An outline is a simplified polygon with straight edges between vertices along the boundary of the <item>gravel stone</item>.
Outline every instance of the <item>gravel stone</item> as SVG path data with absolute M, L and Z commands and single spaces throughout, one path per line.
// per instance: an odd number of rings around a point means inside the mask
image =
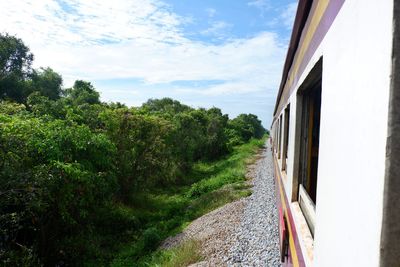
M 240 227 L 236 230 L 236 241 L 229 251 L 228 258 L 226 261 L 228 266 L 281 266 L 280 260 L 279 243 L 278 214 L 276 203 L 275 183 L 273 171 L 273 161 L 269 143 L 266 149 L 263 150 L 261 158 L 257 161 L 255 169 L 253 171 L 253 178 L 251 182 L 253 186 L 253 194 L 248 198 L 247 205 L 244 210 Z

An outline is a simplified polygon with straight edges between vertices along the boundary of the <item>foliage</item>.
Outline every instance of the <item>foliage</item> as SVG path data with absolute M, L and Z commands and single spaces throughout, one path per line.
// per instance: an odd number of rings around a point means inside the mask
M 246 167 L 247 163 L 242 159 L 250 156 L 253 152 L 254 147 L 259 147 L 264 143 L 259 140 L 253 139 L 247 144 L 241 146 L 240 149 L 236 149 L 229 158 L 218 161 L 211 165 L 202 163 L 197 164 L 196 167 L 199 171 L 212 174 L 212 175 L 197 182 L 192 184 L 190 189 L 186 195 L 191 198 L 197 197 L 220 188 L 224 185 L 244 181 L 245 179 Z
M 137 114 L 134 109 L 120 108 L 122 109 L 107 110 L 100 114 L 100 119 L 104 124 L 106 132 L 116 146 L 117 150 L 115 161 L 118 168 L 116 173 L 119 183 L 122 197 L 125 201 L 134 190 L 139 188 L 139 184 L 144 187 L 158 183 L 165 184 L 170 180 L 174 178 L 174 173 L 175 161 L 172 157 L 169 140 L 172 129 L 171 123 L 161 118 L 154 116 Z
M 198 262 L 202 260 L 202 256 L 200 252 L 201 248 L 200 242 L 196 240 L 189 240 L 178 246 L 161 252 L 156 255 L 153 260 L 152 265 L 156 266 L 171 267 L 185 267 Z
M 237 144 L 247 142 L 253 137 L 256 138 L 261 138 L 266 132 L 260 121 L 255 114 L 241 114 L 235 118 L 229 122 L 230 133 L 232 140 L 233 138 Z
M 232 183 L 232 180 L 224 179 L 219 188 L 213 191 L 205 192 L 199 195 L 191 197 L 189 193 L 196 186 L 196 182 L 187 187 L 180 187 L 180 191 L 172 190 L 165 192 L 160 192 L 153 196 L 147 195 L 145 202 L 147 205 L 145 211 L 152 211 L 145 216 L 156 216 L 151 227 L 157 227 L 163 231 L 163 237 L 179 232 L 191 221 L 225 204 L 250 195 L 249 185 L 243 182 L 246 180 L 244 176 L 247 163 L 253 163 L 256 151 L 263 146 L 265 139 L 263 140 L 253 140 L 249 143 L 241 146 L 235 147 L 234 152 L 226 158 L 213 162 L 202 162 L 196 163 L 190 175 L 195 180 L 211 180 L 215 177 L 226 177 L 226 173 L 231 173 L 233 169 L 239 170 L 243 170 L 243 176 L 236 182 Z M 117 260 L 113 266 L 123 266 L 128 261 L 136 261 L 138 266 L 171 266 L 187 259 L 186 249 L 181 247 L 174 248 L 171 250 L 158 250 L 147 256 L 137 257 L 137 251 L 132 248 L 136 245 L 132 245 L 122 254 L 118 255 Z M 194 255 L 192 259 L 197 261 L 199 255 L 196 251 L 192 251 Z M 148 205 L 153 202 L 154 204 Z
M 87 103 L 90 104 L 99 104 L 100 102 L 100 97 L 99 93 L 98 93 L 90 82 L 79 80 L 75 81 L 75 82 L 73 87 L 66 90 L 65 93 L 67 98 L 75 105 L 79 105 Z
M 7 101 L 0 101 L 0 114 L 5 114 L 10 115 L 19 114 L 25 111 L 26 111 L 26 109 L 25 105 L 13 102 Z
M 161 114 L 170 114 L 174 115 L 183 112 L 191 110 L 192 109 L 188 106 L 182 104 L 178 101 L 174 100 L 170 98 L 165 98 L 161 99 L 150 99 L 145 103 L 143 105 L 143 110 L 144 108 L 147 112 Z
M 25 79 L 31 74 L 31 66 L 33 59 L 33 54 L 30 52 L 28 47 L 19 38 L 5 34 L 0 34 L 0 99 L 10 99 L 19 102 L 23 102 L 30 92 L 25 83 Z
M 145 251 L 149 251 L 153 250 L 158 247 L 159 244 L 161 240 L 161 237 L 159 232 L 156 227 L 152 227 L 147 229 L 146 229 L 143 234 L 143 239 L 144 243 L 143 248 Z
M 246 159 L 252 155 L 262 141 L 251 138 L 261 138 L 265 131 L 255 115 L 243 114 L 232 120 L 218 108 L 205 109 L 201 108 L 195 109 L 170 98 L 151 99 L 138 108 L 130 108 L 120 103 L 101 103 L 99 94 L 90 82 L 77 80 L 71 88 L 62 89 L 62 76 L 50 68 L 31 69 L 33 56 L 20 39 L 6 34 L 0 36 L 0 264 L 7 266 L 49 266 L 110 265 L 123 265 L 137 261 L 141 262 L 154 251 L 161 240 L 184 226 L 187 222 L 217 206 L 248 194 L 247 188 L 242 187 L 245 171 Z
M 31 77 L 32 83 L 34 90 L 40 92 L 40 94 L 52 100 L 58 99 L 62 95 L 62 91 L 61 87 L 63 82 L 61 75 L 55 72 L 50 68 L 42 68 L 39 70 L 34 70 Z
M 96 208 L 109 198 L 115 185 L 112 172 L 113 166 L 108 158 L 115 153 L 115 148 L 105 135 L 92 133 L 87 126 L 79 126 L 58 120 L 50 121 L 34 118 L 0 115 L 0 168 L 0 185 L 2 197 L 0 201 L 1 216 L 0 220 L 2 234 L 5 238 L 1 244 L 1 248 L 5 254 L 19 244 L 27 248 L 36 247 L 45 263 L 49 260 L 61 257 L 57 252 L 63 244 L 55 244 L 55 240 L 61 240 L 65 234 L 90 228 L 90 220 L 95 214 Z M 68 252 L 68 248 L 62 249 Z

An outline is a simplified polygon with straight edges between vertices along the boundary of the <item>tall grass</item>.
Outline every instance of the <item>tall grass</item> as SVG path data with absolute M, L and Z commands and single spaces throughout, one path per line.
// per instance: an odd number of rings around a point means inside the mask
M 203 257 L 200 252 L 201 246 L 200 242 L 192 239 L 193 240 L 188 240 L 184 242 L 178 246 L 170 249 L 164 250 L 159 251 L 153 255 L 152 262 L 148 264 L 149 266 L 162 267 L 185 267 L 200 261 L 204 258 Z

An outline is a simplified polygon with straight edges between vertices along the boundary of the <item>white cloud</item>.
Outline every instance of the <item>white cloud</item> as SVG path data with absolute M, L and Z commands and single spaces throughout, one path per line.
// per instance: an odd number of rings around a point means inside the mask
M 294 22 L 295 17 L 297 9 L 298 3 L 294 2 L 294 3 L 289 4 L 281 14 L 280 17 L 283 22 L 283 23 L 287 28 L 288 29 L 292 29 Z
M 269 88 L 277 89 L 282 63 L 286 50 L 284 45 L 280 44 L 276 35 L 267 31 L 246 39 L 231 39 L 219 45 L 193 41 L 185 36 L 182 27 L 188 20 L 173 13 L 169 6 L 157 0 L 115 0 L 111 2 L 99 0 L 85 1 L 69 0 L 67 7 L 54 0 L 25 0 L 23 1 L 0 1 L 0 32 L 8 32 L 22 38 L 35 55 L 35 66 L 50 66 L 63 75 L 67 87 L 76 79 L 99 80 L 103 79 L 134 78 L 141 79 L 147 84 L 168 83 L 179 80 L 223 80 L 227 83 L 203 88 L 199 93 L 213 95 L 221 95 L 265 90 Z M 219 23 L 214 25 L 214 31 L 224 29 L 230 26 Z M 209 34 L 213 31 L 210 27 Z
M 217 14 L 217 10 L 213 8 L 208 8 L 205 10 L 208 16 L 208 17 L 212 18 Z
M 250 2 L 248 2 L 248 6 L 252 6 L 257 8 L 261 10 L 261 11 L 263 15 L 263 12 L 270 9 L 271 7 L 271 5 L 268 0 L 254 0 Z
M 219 38 L 223 38 L 228 36 L 229 29 L 232 28 L 233 25 L 223 21 L 213 21 L 215 22 L 211 22 L 211 26 L 207 29 L 201 32 L 204 35 L 214 36 Z

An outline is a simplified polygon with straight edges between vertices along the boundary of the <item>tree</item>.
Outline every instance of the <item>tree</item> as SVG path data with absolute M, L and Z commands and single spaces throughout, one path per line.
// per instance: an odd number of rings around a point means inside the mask
M 132 193 L 136 190 L 146 188 L 156 184 L 166 184 L 168 180 L 174 178 L 173 174 L 175 163 L 172 157 L 171 148 L 169 145 L 169 141 L 172 130 L 172 126 L 168 121 L 156 116 L 137 114 L 134 109 L 121 108 L 113 110 L 107 109 L 98 116 L 105 126 L 106 133 L 110 139 L 116 145 L 117 151 L 115 158 L 115 165 L 118 166 L 116 173 L 120 188 L 120 196 L 122 200 L 128 200 Z
M 100 102 L 100 97 L 99 93 L 95 90 L 94 86 L 89 82 L 84 81 L 80 80 L 76 80 L 72 88 L 66 90 L 66 96 L 76 105 L 80 105 L 85 103 L 92 104 L 99 104 Z
M 240 138 L 242 142 L 246 142 L 252 138 L 252 137 L 257 138 L 261 138 L 265 134 L 265 130 L 257 116 L 253 114 L 240 114 L 240 115 L 235 118 L 236 119 L 231 120 L 229 124 L 229 128 L 234 131 L 230 131 L 232 136 L 232 133 Z M 231 136 L 232 138 L 236 138 L 237 137 Z
M 32 86 L 35 91 L 39 91 L 41 95 L 45 96 L 52 100 L 56 100 L 56 99 L 60 98 L 62 90 L 61 86 L 63 82 L 61 75 L 55 72 L 50 68 L 42 68 L 38 71 L 34 70 L 32 74 Z
M 145 103 L 144 103 L 142 107 L 146 110 L 153 113 L 166 113 L 172 115 L 193 109 L 188 106 L 180 103 L 179 101 L 171 99 L 172 98 L 163 98 L 161 99 L 150 99 Z
M 59 265 L 58 261 L 62 256 L 59 251 L 69 252 L 68 257 L 75 247 L 68 243 L 64 244 L 67 240 L 66 236 L 76 233 L 91 231 L 93 222 L 97 215 L 97 211 L 109 200 L 115 190 L 114 169 L 113 160 L 116 150 L 114 145 L 104 134 L 91 132 L 87 126 L 72 124 L 63 120 L 53 120 L 0 114 L 0 226 L 0 252 L 5 258 L 20 259 L 29 251 L 33 251 L 41 257 L 45 266 Z M 22 264 L 13 261 L 9 266 L 41 266 L 36 263 Z M 22 250 L 15 244 L 21 244 Z
M 26 98 L 30 93 L 29 87 L 26 86 L 25 80 L 31 73 L 31 65 L 34 57 L 32 53 L 30 53 L 29 48 L 24 44 L 22 40 L 14 36 L 11 36 L 7 34 L 0 34 L 0 99 L 11 99 L 21 103 L 25 101 Z
M 227 142 L 228 144 L 228 139 L 225 133 L 225 129 L 229 120 L 228 115 L 222 113 L 220 109 L 214 107 L 206 111 L 209 119 L 207 127 L 207 131 L 206 154 L 208 159 L 215 159 L 227 153 L 228 151 Z
M 187 173 L 191 168 L 194 161 L 202 156 L 203 148 L 206 141 L 205 131 L 203 125 L 196 119 L 201 115 L 194 111 L 190 112 L 183 112 L 178 114 L 174 116 L 173 120 L 175 125 L 172 140 L 173 144 L 172 148 L 176 157 L 180 160 L 177 161 L 180 168 L 183 173 Z

